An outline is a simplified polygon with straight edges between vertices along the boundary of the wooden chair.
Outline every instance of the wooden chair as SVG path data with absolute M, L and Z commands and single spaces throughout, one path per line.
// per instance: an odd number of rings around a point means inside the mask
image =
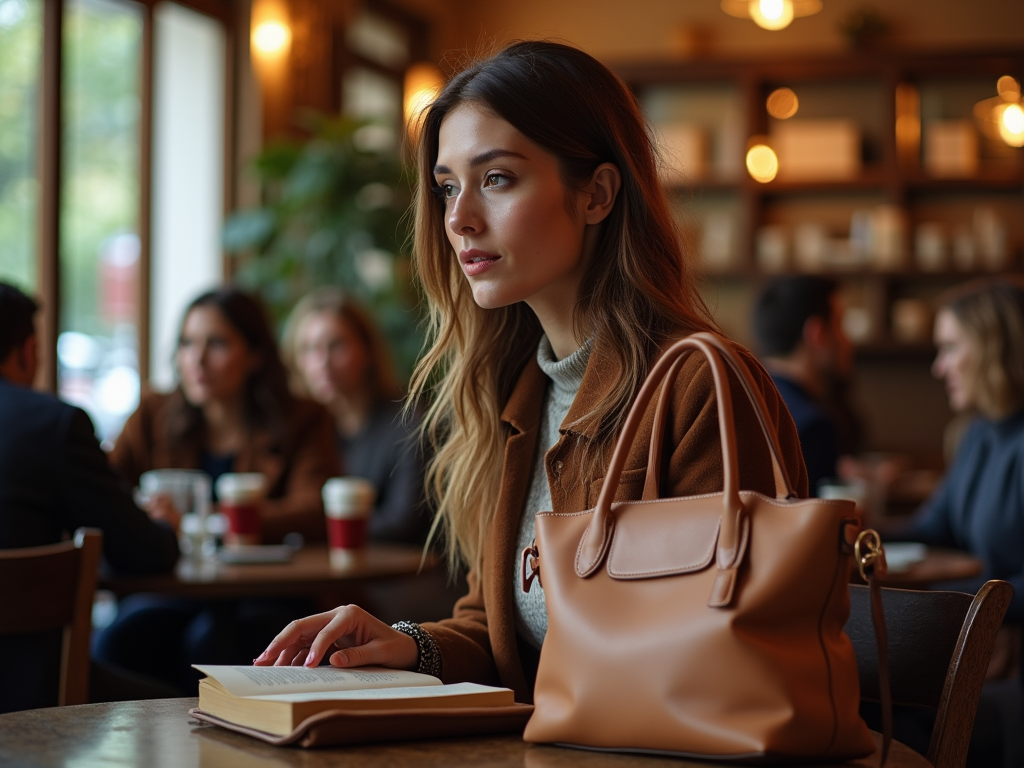
M 63 640 L 58 704 L 63 705 L 88 703 L 89 651 L 92 608 L 102 547 L 102 533 L 98 530 L 81 528 L 76 531 L 74 540 L 47 546 L 0 550 L 0 636 L 63 629 Z
M 930 592 L 882 588 L 884 610 L 888 636 L 888 655 L 893 704 L 920 706 L 936 709 L 936 714 L 927 759 L 936 768 L 964 768 L 979 699 L 994 642 L 1013 593 L 1012 587 L 1005 581 L 994 580 L 986 583 L 975 596 L 958 592 Z M 878 660 L 868 588 L 860 585 L 850 585 L 851 612 L 846 631 L 853 643 L 858 663 L 862 699 L 879 701 Z

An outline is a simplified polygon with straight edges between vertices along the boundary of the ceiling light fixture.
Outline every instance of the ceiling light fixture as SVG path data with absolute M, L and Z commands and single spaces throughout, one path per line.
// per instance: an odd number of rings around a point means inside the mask
M 779 30 L 788 26 L 794 18 L 812 15 L 821 11 L 822 5 L 821 0 L 721 0 L 721 7 L 724 12 L 737 18 L 750 18 L 759 26 L 768 30 Z

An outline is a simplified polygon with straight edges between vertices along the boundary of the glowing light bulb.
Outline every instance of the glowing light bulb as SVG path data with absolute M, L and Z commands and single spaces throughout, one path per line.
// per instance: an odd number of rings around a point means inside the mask
M 793 0 L 749 0 L 749 14 L 758 26 L 768 30 L 779 30 L 788 26 L 794 18 L 794 11 Z
M 290 39 L 290 32 L 287 26 L 277 21 L 266 21 L 256 27 L 252 35 L 252 42 L 255 48 L 264 53 L 277 53 L 287 46 Z
M 404 113 L 409 132 L 414 137 L 418 134 L 421 120 L 426 109 L 435 99 L 443 86 L 443 80 L 441 74 L 435 66 L 425 63 L 416 63 L 409 67 L 405 75 L 404 88 Z
M 1021 92 L 1019 83 L 1014 77 L 1006 75 L 999 78 L 997 82 L 997 91 L 1002 98 L 1008 102 L 1014 102 L 1019 100 L 1021 96 Z
M 770 147 L 764 144 L 756 144 L 751 146 L 746 155 L 746 167 L 752 178 L 761 183 L 768 183 L 776 177 L 779 169 L 779 164 L 777 155 Z
M 781 120 L 787 119 L 796 114 L 799 108 L 799 100 L 794 91 L 788 88 L 778 88 L 771 93 L 767 99 L 766 104 L 767 111 L 771 116 Z
M 1010 146 L 1017 147 L 1024 146 L 1024 109 L 1017 103 L 1006 104 L 998 118 L 998 128 L 1000 136 L 1004 142 Z

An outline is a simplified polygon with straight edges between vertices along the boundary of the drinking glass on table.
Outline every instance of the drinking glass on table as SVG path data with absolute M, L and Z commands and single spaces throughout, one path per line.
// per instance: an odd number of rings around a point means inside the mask
M 160 496 L 167 497 L 181 518 L 179 526 L 179 545 L 183 555 L 193 557 L 207 557 L 213 554 L 215 543 L 207 525 L 211 501 L 211 481 L 208 474 L 199 470 L 159 469 L 145 472 L 140 476 L 139 501 L 144 507 Z

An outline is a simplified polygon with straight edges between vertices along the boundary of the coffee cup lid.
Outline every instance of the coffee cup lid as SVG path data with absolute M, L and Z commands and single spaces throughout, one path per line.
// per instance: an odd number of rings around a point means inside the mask
M 323 487 L 322 493 L 325 506 L 329 507 L 336 506 L 363 506 L 372 507 L 376 497 L 375 487 L 367 479 L 356 477 L 330 478 Z
M 266 478 L 260 473 L 225 473 L 216 480 L 216 490 L 219 498 L 237 496 L 252 496 L 264 494 Z

